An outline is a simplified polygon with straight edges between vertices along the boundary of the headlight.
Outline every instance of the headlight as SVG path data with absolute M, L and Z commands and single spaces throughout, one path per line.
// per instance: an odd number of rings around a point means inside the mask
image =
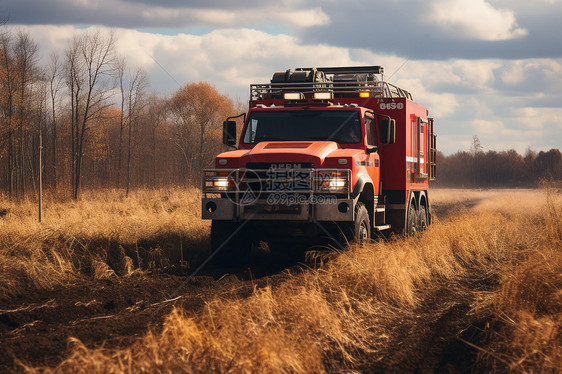
M 212 192 L 212 191 L 217 192 L 222 192 L 235 190 L 235 183 L 233 178 L 226 172 L 219 171 L 214 175 L 209 175 L 205 177 L 205 187 L 207 191 Z
M 343 178 L 339 177 L 335 177 L 327 181 L 328 182 L 328 186 L 327 187 L 332 190 L 338 190 L 346 188 L 347 184 L 347 180 Z
M 213 181 L 213 186 L 220 189 L 227 189 L 230 185 L 231 184 L 228 178 L 221 178 Z
M 318 185 L 319 191 L 330 192 L 336 192 L 338 193 L 347 192 L 348 185 L 347 174 L 341 171 L 332 172 L 322 173 L 318 176 L 319 180 L 319 184 Z

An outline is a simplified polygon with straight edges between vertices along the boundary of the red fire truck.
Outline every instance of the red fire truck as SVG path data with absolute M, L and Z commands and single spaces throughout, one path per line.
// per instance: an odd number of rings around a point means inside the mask
M 204 170 L 202 209 L 203 219 L 212 219 L 212 247 L 226 253 L 240 255 L 261 241 L 267 242 L 271 250 L 280 250 L 324 238 L 339 246 L 352 239 L 364 242 L 377 233 L 392 232 L 409 235 L 426 228 L 431 222 L 428 182 L 435 177 L 436 136 L 433 131 L 433 120 L 425 107 L 414 102 L 409 92 L 385 81 L 382 66 L 361 66 L 355 67 L 302 68 L 274 73 L 270 83 L 250 85 L 249 113 L 226 119 L 223 125 L 223 144 L 237 149 L 217 155 L 214 169 Z M 237 142 L 236 119 L 243 116 L 243 125 Z

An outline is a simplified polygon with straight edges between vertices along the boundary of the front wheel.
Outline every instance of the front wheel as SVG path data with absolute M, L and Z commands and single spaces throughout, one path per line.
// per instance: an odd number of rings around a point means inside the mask
M 369 242 L 371 238 L 371 233 L 370 218 L 367 210 L 363 203 L 358 203 L 356 207 L 355 230 L 355 240 L 361 245 Z
M 370 241 L 371 235 L 371 227 L 370 218 L 367 210 L 365 206 L 362 202 L 357 202 L 355 209 L 355 219 L 353 223 L 348 223 L 345 232 L 345 239 L 349 242 L 354 241 L 360 245 L 362 245 Z

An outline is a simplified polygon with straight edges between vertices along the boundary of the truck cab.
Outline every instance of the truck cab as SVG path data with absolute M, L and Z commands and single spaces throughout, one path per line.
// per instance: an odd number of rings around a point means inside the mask
M 435 176 L 435 136 L 433 132 L 433 122 L 425 108 L 413 101 L 410 93 L 383 80 L 383 68 L 379 66 L 368 67 L 304 68 L 274 73 L 270 83 L 250 85 L 250 112 L 237 117 L 243 117 L 243 125 L 237 140 L 235 116 L 223 122 L 223 143 L 237 149 L 219 154 L 215 161 L 215 168 L 204 170 L 202 210 L 203 219 L 212 219 L 211 240 L 213 249 L 226 248 L 223 252 L 239 256 L 261 241 L 268 243 L 271 251 L 316 242 L 321 238 L 341 248 L 348 240 L 367 241 L 376 233 L 389 231 L 409 235 L 430 225 L 428 181 Z

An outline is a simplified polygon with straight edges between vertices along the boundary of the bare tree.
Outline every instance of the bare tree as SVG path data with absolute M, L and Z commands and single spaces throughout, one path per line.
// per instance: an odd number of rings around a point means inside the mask
M 31 122 L 29 116 L 28 110 L 31 93 L 31 83 L 33 82 L 37 61 L 37 56 L 38 46 L 30 37 L 28 33 L 21 31 L 17 35 L 15 47 L 15 59 L 19 77 L 18 81 L 19 87 L 18 109 L 19 131 L 19 171 L 20 175 L 19 182 L 19 188 L 22 193 L 26 192 L 25 163 L 26 145 L 28 138 L 27 133 Z M 33 168 L 30 158 L 28 167 Z
M 120 107 L 121 111 L 120 116 L 120 124 L 118 145 L 117 156 L 118 160 L 117 173 L 117 187 L 120 187 L 121 178 L 122 162 L 122 145 L 123 133 L 125 125 L 126 97 L 127 91 L 125 85 L 126 64 L 126 60 L 124 56 L 121 56 L 118 60 L 116 65 L 117 73 L 117 77 L 119 85 L 121 98 Z
M 171 100 L 171 106 L 172 118 L 177 125 L 177 140 L 176 145 L 181 151 L 185 158 L 187 179 L 191 184 L 200 185 L 202 168 L 210 165 L 215 154 L 221 149 L 219 124 L 225 118 L 234 113 L 234 105 L 232 100 L 226 96 L 222 95 L 211 84 L 204 82 L 187 84 L 176 92 Z
M 1 95 L 2 101 L 2 111 L 3 123 L 0 129 L 0 136 L 2 136 L 2 145 L 8 144 L 7 156 L 8 160 L 6 172 L 9 196 L 18 195 L 16 182 L 18 174 L 18 169 L 16 165 L 16 157 L 15 153 L 16 145 L 14 116 L 15 118 L 15 97 L 17 88 L 15 82 L 15 65 L 12 50 L 12 37 L 8 34 L 3 34 L 0 38 L 0 53 L 1 61 L 0 61 L 2 85 L 2 91 Z
M 168 183 L 182 183 L 199 184 L 201 168 L 212 164 L 215 154 L 223 149 L 219 124 L 224 118 L 237 112 L 229 98 L 218 93 L 212 85 L 204 82 L 187 84 L 171 97 L 146 96 L 147 74 L 141 69 L 133 71 L 114 62 L 114 34 L 102 34 L 98 31 L 79 32 L 68 44 L 64 55 L 52 55 L 43 69 L 39 70 L 36 55 L 37 47 L 26 34 L 9 32 L 0 33 L 0 188 L 18 199 L 37 187 L 39 161 L 53 188 L 59 188 L 70 184 L 73 198 L 78 198 L 83 186 L 115 186 L 115 177 L 120 170 L 120 182 L 128 194 L 133 187 L 139 184 L 155 186 Z M 115 88 L 121 89 L 121 103 L 111 104 L 110 96 Z M 45 139 L 47 157 L 40 160 L 41 137 Z
M 150 133 L 152 153 L 152 188 L 156 187 L 157 183 L 157 141 L 158 137 L 157 130 L 165 122 L 168 115 L 169 107 L 164 99 L 153 94 L 147 101 L 148 109 L 147 107 L 145 119 L 149 128 L 150 126 Z
M 70 125 L 71 139 L 71 183 L 73 194 L 75 189 L 76 175 L 75 177 L 77 156 L 76 143 L 79 114 L 79 106 L 82 84 L 83 84 L 81 76 L 82 67 L 80 66 L 81 62 L 79 56 L 80 40 L 76 35 L 69 43 L 65 52 L 65 74 L 66 82 L 69 91 L 71 107 L 71 121 Z
M 127 93 L 128 109 L 127 117 L 128 127 L 127 173 L 127 178 L 126 195 L 128 198 L 130 187 L 131 156 L 132 148 L 132 141 L 133 129 L 136 125 L 146 87 L 148 83 L 148 78 L 144 69 L 138 68 L 132 76 L 129 84 Z
M 74 38 L 69 43 L 66 54 L 67 83 L 71 97 L 72 122 L 73 182 L 73 198 L 78 199 L 80 189 L 81 172 L 86 134 L 91 119 L 108 106 L 107 101 L 110 92 L 109 79 L 114 70 L 114 63 L 115 36 L 112 31 L 106 37 L 98 30 Z
M 50 103 L 51 117 L 52 153 L 52 168 L 53 188 L 57 188 L 57 115 L 56 110 L 59 91 L 60 91 L 62 82 L 61 75 L 61 67 L 58 55 L 54 53 L 50 56 L 50 61 L 47 72 L 48 87 Z
M 32 169 L 31 158 L 29 154 L 30 137 L 33 124 L 30 117 L 30 106 L 33 101 L 33 85 L 37 78 L 37 46 L 31 39 L 27 33 L 20 31 L 15 37 L 6 32 L 0 36 L 0 97 L 2 120 L 0 128 L 0 144 L 7 145 L 7 155 L 8 161 L 5 170 L 7 183 L 10 195 L 21 196 L 25 193 L 29 181 L 33 178 L 32 173 L 27 173 L 26 169 Z

